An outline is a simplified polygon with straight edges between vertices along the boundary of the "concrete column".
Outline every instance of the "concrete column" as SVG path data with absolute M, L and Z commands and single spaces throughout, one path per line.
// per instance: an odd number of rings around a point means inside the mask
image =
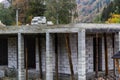
M 119 33 L 119 47 L 118 48 L 120 52 L 120 31 Z
M 53 80 L 53 61 L 52 63 L 53 59 L 53 49 L 52 51 L 53 47 L 52 44 L 53 46 L 53 41 L 52 34 L 48 33 L 46 33 L 46 80 Z
M 23 35 L 20 34 L 22 33 L 18 33 L 18 80 L 25 80 L 25 76 L 24 67 L 24 40 Z
M 120 31 L 119 33 L 115 33 L 115 44 L 114 53 L 118 52 L 119 49 L 120 51 L 120 46 L 119 48 L 120 42 Z
M 78 80 L 86 80 L 86 49 L 85 44 L 86 46 L 85 41 L 85 36 L 86 38 L 85 34 L 85 30 L 84 29 L 78 32 Z

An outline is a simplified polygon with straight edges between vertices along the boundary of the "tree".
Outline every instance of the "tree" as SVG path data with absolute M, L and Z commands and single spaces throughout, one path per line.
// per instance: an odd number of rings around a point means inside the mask
M 19 9 L 19 22 L 23 24 L 24 24 L 28 23 L 26 21 L 27 17 L 28 5 L 28 0 L 12 0 L 14 1 L 10 0 L 8 1 L 12 1 L 12 5 L 11 6 L 14 10 Z
M 112 13 L 113 14 L 120 14 L 120 3 L 119 5 L 120 1 L 120 0 L 116 0 L 112 1 L 106 8 L 105 7 L 102 13 L 101 20 L 104 22 L 109 19 L 107 18 L 110 18 Z
M 105 22 L 111 15 L 111 13 L 114 13 L 114 3 L 112 2 L 106 7 L 105 7 L 102 13 L 101 17 L 101 21 Z
M 45 11 L 45 8 L 46 6 L 42 0 L 30 0 L 29 3 L 29 5 L 28 14 L 34 16 L 43 16 Z
M 114 0 L 114 13 L 119 14 L 120 14 L 120 0 Z
M 66 24 L 72 22 L 72 20 L 74 16 L 76 9 L 76 2 L 73 0 L 58 0 L 60 1 L 56 0 L 48 0 L 47 3 L 47 9 L 45 13 L 45 15 L 49 21 L 50 20 L 53 21 L 55 23 L 59 22 L 59 24 Z
M 30 23 L 32 18 L 32 17 L 37 16 L 43 16 L 45 11 L 45 6 L 43 0 L 9 0 L 7 1 L 12 2 L 12 7 L 15 9 L 19 8 L 20 9 L 19 12 L 19 21 L 23 24 Z
M 0 20 L 6 25 L 12 25 L 15 20 L 15 15 L 13 13 L 13 9 L 11 7 L 7 8 L 6 7 L 5 9 L 3 4 L 0 4 Z
M 30 22 L 33 17 L 38 16 L 43 16 L 45 11 L 46 6 L 43 1 L 44 0 L 29 0 L 28 5 L 28 10 L 26 12 L 27 16 L 26 14 L 27 18 L 27 22 Z
M 107 18 L 109 19 L 105 22 L 108 23 L 120 23 L 120 14 L 112 14 L 110 18 Z

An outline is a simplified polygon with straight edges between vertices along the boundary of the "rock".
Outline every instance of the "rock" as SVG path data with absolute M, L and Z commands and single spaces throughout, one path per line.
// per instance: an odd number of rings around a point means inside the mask
M 5 77 L 5 71 L 1 70 L 0 71 L 0 77 Z
M 7 25 L 4 25 L 0 20 L 0 26 L 5 27 Z

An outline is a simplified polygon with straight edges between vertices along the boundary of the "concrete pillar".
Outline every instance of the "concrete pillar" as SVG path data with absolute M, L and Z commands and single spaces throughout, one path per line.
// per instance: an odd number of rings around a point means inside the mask
M 120 52 L 120 31 L 119 33 L 119 47 L 118 48 Z
M 84 29 L 78 32 L 78 80 L 86 80 L 86 49 L 85 44 L 86 46 L 85 41 L 85 36 L 86 38 L 85 34 L 85 30 Z
M 22 33 L 18 33 L 18 80 L 25 80 L 25 76 L 24 67 L 24 40 L 23 35 L 20 34 Z
M 115 48 L 116 50 L 115 50 L 115 54 L 116 54 L 116 52 L 120 51 L 120 32 L 118 34 L 115 35 L 116 40 L 115 41 L 116 42 Z M 116 76 L 115 80 L 119 80 L 120 76 L 118 71 L 118 67 L 115 67 L 115 76 Z M 117 43 L 118 43 L 118 47 L 117 47 Z M 119 36 L 117 37 L 117 36 Z M 117 38 L 118 38 L 118 39 Z
M 48 33 L 46 33 L 46 80 L 53 80 L 53 61 L 52 63 L 53 59 L 53 45 L 52 47 L 53 43 L 53 39 L 52 34 Z

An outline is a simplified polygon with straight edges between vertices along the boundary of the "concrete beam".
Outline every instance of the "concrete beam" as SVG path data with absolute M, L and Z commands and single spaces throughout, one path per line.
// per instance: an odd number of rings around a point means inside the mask
M 85 35 L 85 31 L 83 28 L 82 30 L 78 32 L 78 80 L 86 80 L 86 49 L 85 44 L 86 46 L 85 39 L 86 36 Z
M 22 33 L 18 33 L 18 80 L 25 80 L 25 76 L 24 67 L 24 40 L 23 35 L 20 34 Z

